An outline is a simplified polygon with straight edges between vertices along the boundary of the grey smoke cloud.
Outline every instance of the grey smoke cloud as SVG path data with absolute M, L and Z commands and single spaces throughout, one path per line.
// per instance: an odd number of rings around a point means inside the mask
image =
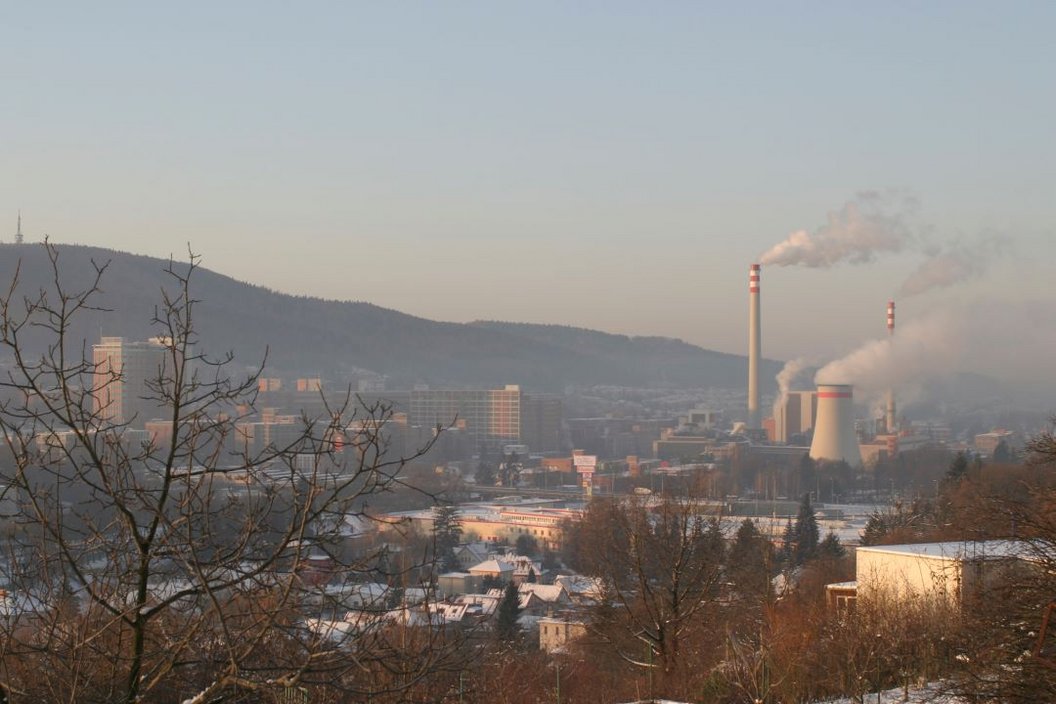
M 949 287 L 958 283 L 982 277 L 994 261 L 1009 250 L 1009 240 L 1005 237 L 993 235 L 981 238 L 973 242 L 954 242 L 944 247 L 929 252 L 929 257 L 915 270 L 910 274 L 900 287 L 898 294 L 900 298 L 918 295 L 933 289 Z
M 813 232 L 802 230 L 794 232 L 762 255 L 760 262 L 765 265 L 825 268 L 844 262 L 860 264 L 872 261 L 878 253 L 891 253 L 900 251 L 913 241 L 914 237 L 910 222 L 919 207 L 917 200 L 909 194 L 870 192 L 860 192 L 839 210 L 829 212 L 827 222 Z

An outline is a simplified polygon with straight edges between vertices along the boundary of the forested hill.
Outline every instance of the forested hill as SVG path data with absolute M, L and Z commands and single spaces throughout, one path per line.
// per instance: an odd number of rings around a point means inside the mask
M 709 386 L 723 388 L 737 388 L 745 385 L 747 373 L 746 357 L 701 348 L 678 339 L 652 336 L 627 336 L 568 326 L 492 321 L 473 321 L 470 325 L 543 342 L 554 347 L 591 358 L 596 364 L 636 376 L 639 386 Z M 761 370 L 765 378 L 771 383 L 781 367 L 780 363 L 765 360 Z
M 519 383 L 530 389 L 559 390 L 569 384 L 605 384 L 635 386 L 707 386 L 736 388 L 745 384 L 746 358 L 702 349 L 677 340 L 656 337 L 634 338 L 566 327 L 488 322 L 465 324 L 430 321 L 364 302 L 340 302 L 278 293 L 200 268 L 192 281 L 192 294 L 199 302 L 194 319 L 203 350 L 215 354 L 233 351 L 240 364 L 257 365 L 267 349 L 269 373 L 280 375 L 319 375 L 332 380 L 344 379 L 357 368 L 390 375 L 392 387 L 419 382 L 442 385 Z M 169 261 L 85 246 L 58 245 L 60 279 L 71 292 L 90 285 L 95 264 L 108 264 L 95 305 L 103 310 L 88 311 L 70 330 L 70 342 L 93 344 L 102 335 L 144 339 L 159 332 L 150 325 L 162 287 L 175 283 L 165 272 Z M 5 291 L 18 268 L 20 294 L 30 295 L 50 286 L 53 276 L 45 250 L 39 245 L 0 244 L 0 280 Z M 37 348 L 45 342 L 40 330 L 27 331 L 27 344 Z M 772 379 L 778 364 L 764 366 L 764 379 Z

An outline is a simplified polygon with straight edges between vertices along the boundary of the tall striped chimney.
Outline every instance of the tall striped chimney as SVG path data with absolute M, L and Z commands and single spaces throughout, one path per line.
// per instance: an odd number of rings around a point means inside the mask
M 886 432 L 891 433 L 896 432 L 896 408 L 894 391 L 893 387 L 888 389 L 887 394 L 886 414 L 885 418 Z M 893 341 L 893 337 L 895 328 L 895 301 L 889 301 L 887 308 L 887 326 L 889 334 L 889 340 Z
M 760 288 L 760 264 L 750 264 L 749 281 L 749 343 L 748 366 L 748 428 L 757 429 L 761 427 L 760 406 L 759 367 L 761 352 L 761 323 L 759 286 Z

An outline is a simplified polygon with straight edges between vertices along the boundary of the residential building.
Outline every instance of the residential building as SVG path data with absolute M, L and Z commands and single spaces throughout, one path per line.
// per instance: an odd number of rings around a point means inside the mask
M 163 339 L 156 338 L 143 342 L 130 342 L 121 337 L 102 337 L 100 343 L 93 346 L 93 370 L 92 391 L 93 411 L 101 421 L 117 424 L 127 424 L 140 428 L 144 427 L 146 422 L 163 416 L 165 412 L 164 404 L 159 401 L 157 389 L 152 390 L 150 384 L 173 377 L 173 360 Z
M 585 622 L 577 618 L 572 614 L 566 614 L 561 616 L 548 616 L 538 619 L 540 649 L 548 653 L 559 652 L 565 650 L 570 642 L 576 639 L 584 637 L 587 633 L 587 626 Z
M 485 444 L 492 448 L 521 441 L 521 418 L 522 394 L 519 385 L 508 385 L 501 389 L 462 389 L 436 390 L 417 388 L 410 392 L 410 425 L 432 427 L 440 426 L 447 427 L 459 423 L 475 446 Z
M 551 453 L 563 451 L 566 447 L 564 428 L 564 398 L 560 395 L 552 394 L 524 393 L 521 400 L 521 441 L 535 453 Z

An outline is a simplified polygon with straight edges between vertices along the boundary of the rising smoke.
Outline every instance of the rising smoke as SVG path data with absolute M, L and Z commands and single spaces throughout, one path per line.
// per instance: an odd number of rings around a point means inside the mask
M 889 388 L 896 387 L 900 398 L 911 401 L 928 381 L 950 378 L 961 373 L 982 374 L 1041 393 L 1041 386 L 1050 386 L 1051 350 L 1056 349 L 1056 312 L 1043 302 L 1011 302 L 979 301 L 972 303 L 933 309 L 924 316 L 900 324 L 894 337 L 871 340 L 845 356 L 822 367 L 815 376 L 815 383 L 852 383 L 859 401 L 876 402 Z
M 900 251 L 915 239 L 909 223 L 919 207 L 916 199 L 905 194 L 870 192 L 862 192 L 840 209 L 829 213 L 827 223 L 811 233 L 804 230 L 794 232 L 762 255 L 760 262 L 765 265 L 825 268 L 844 262 L 859 264 L 871 261 L 877 253 Z
M 915 296 L 936 288 L 945 288 L 961 282 L 979 278 L 985 274 L 991 263 L 1009 250 L 1009 240 L 1001 236 L 993 235 L 981 238 L 973 242 L 954 242 L 943 248 L 934 249 L 928 252 L 929 256 L 903 283 L 897 295 L 901 298 Z
M 807 358 L 801 357 L 787 361 L 776 377 L 779 390 L 778 396 L 773 407 L 773 414 L 776 418 L 780 410 L 787 401 L 789 392 L 793 383 L 798 375 L 809 367 L 811 363 Z

